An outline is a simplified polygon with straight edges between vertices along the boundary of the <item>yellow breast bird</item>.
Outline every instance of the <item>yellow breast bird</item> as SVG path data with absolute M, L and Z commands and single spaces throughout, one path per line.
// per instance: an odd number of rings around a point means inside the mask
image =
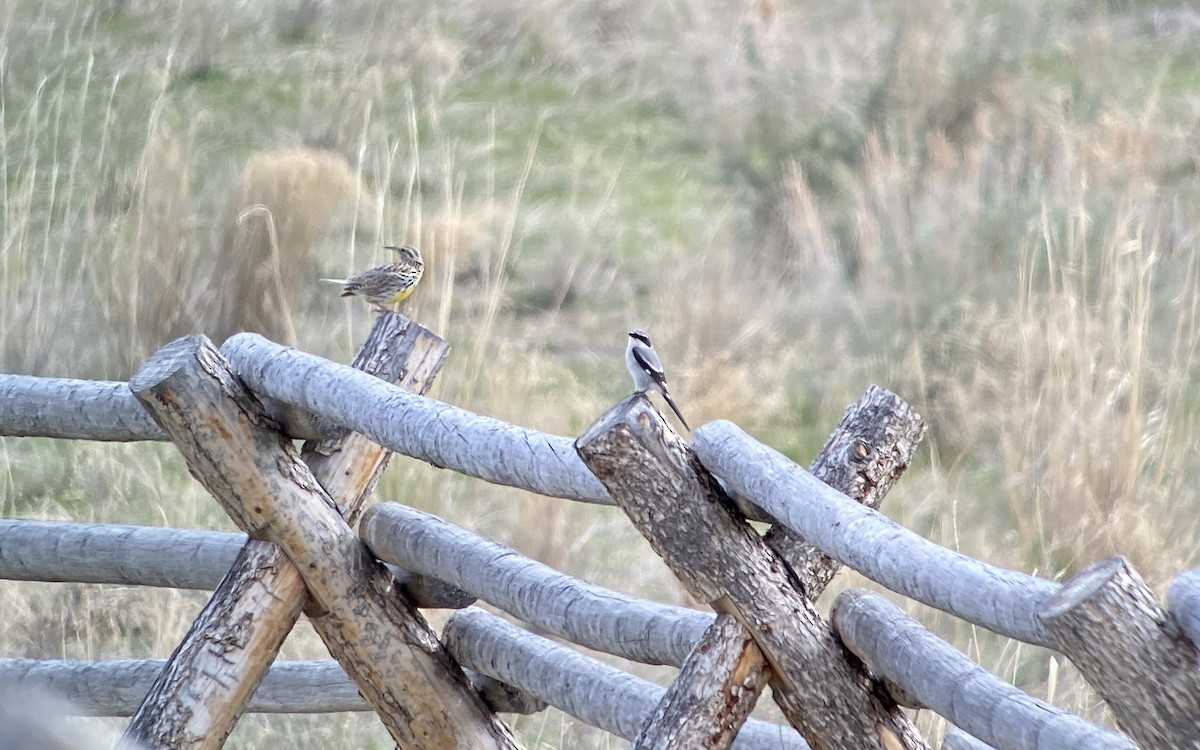
M 407 246 L 385 246 L 385 248 L 399 253 L 400 260 L 391 264 L 370 269 L 347 279 L 321 279 L 326 282 L 341 285 L 343 289 L 341 297 L 360 296 L 382 311 L 403 301 L 411 295 L 421 278 L 424 270 L 424 261 L 418 248 Z

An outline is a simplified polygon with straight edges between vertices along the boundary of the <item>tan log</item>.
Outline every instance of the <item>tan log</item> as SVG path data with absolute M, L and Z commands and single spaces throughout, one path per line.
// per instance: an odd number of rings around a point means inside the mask
M 726 615 L 719 615 L 689 656 L 633 746 L 643 748 L 700 747 L 714 749 L 728 747 L 742 722 L 748 717 L 770 677 L 768 666 L 749 635 Z M 885 389 L 872 386 L 848 411 L 811 466 L 812 473 L 827 484 L 868 507 L 878 508 L 884 496 L 906 469 L 926 428 L 923 421 L 903 400 Z M 763 538 L 794 571 L 808 599 L 815 602 L 841 565 L 782 525 L 775 525 Z
M 244 545 L 212 597 L 170 659 L 130 721 L 124 737 L 148 747 L 221 747 L 299 616 L 309 596 L 303 578 L 278 545 L 252 539 Z M 398 314 L 380 315 L 352 366 L 377 377 L 392 377 L 402 386 L 422 393 L 430 387 L 449 349 L 445 341 Z M 374 486 L 390 454 L 358 434 L 348 434 L 339 439 L 306 446 L 304 457 L 327 492 L 347 509 L 357 511 Z M 190 705 L 195 694 L 205 695 L 204 711 L 197 711 Z
M 717 483 L 643 395 L 636 394 L 604 414 L 576 443 L 580 456 L 692 595 L 709 602 L 718 612 L 733 615 L 751 635 L 771 666 L 773 694 L 787 717 L 815 750 L 849 747 L 927 748 L 910 722 L 891 701 L 886 702 L 871 689 L 869 678 L 849 661 L 833 633 L 820 618 L 783 562 L 734 508 Z
M 303 585 L 289 584 L 283 600 L 289 608 L 304 603 L 305 587 L 311 597 L 310 617 L 317 632 L 378 714 L 400 748 L 424 748 L 457 746 L 512 747 L 516 742 L 485 706 L 410 603 L 396 594 L 392 576 L 367 554 L 340 514 L 334 501 L 229 368 L 205 337 L 187 337 L 163 348 L 134 376 L 130 387 L 179 448 L 193 473 L 250 536 L 278 544 L 287 554 L 273 565 L 281 569 L 299 569 Z M 188 690 L 181 697 L 189 717 L 206 713 L 205 695 Z M 228 645 L 246 653 L 246 661 L 270 663 L 275 651 L 248 651 L 236 640 Z M 190 747 L 220 746 L 220 740 L 208 740 L 193 732 L 177 738 Z M 353 471 L 344 466 L 341 473 L 367 480 L 362 492 L 368 491 L 379 469 Z M 151 746 L 181 746 L 154 736 Z
M 1097 562 L 1069 581 L 1037 611 L 1054 648 L 1067 656 L 1110 707 L 1122 729 L 1142 748 L 1200 748 L 1200 671 L 1197 647 L 1183 634 L 1143 580 L 1122 556 Z

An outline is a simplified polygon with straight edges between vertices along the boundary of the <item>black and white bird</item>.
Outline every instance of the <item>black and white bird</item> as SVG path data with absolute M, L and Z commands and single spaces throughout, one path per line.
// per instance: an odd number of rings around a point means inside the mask
M 629 331 L 625 359 L 628 370 L 634 381 L 636 393 L 645 393 L 650 390 L 658 390 L 686 429 L 691 430 L 680 410 L 674 402 L 668 391 L 664 370 L 660 359 L 647 333 L 639 327 Z

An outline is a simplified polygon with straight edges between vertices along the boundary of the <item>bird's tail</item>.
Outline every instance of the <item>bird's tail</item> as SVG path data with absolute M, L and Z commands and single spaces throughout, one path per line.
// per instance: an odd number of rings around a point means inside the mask
M 676 404 L 664 387 L 661 392 L 666 402 L 671 408 L 685 428 L 690 431 L 690 427 Z

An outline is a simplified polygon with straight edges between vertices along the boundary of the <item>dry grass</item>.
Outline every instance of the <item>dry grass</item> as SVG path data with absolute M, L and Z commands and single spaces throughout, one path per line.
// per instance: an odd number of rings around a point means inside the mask
M 429 273 L 406 310 L 451 341 L 453 351 L 434 394 L 455 404 L 555 433 L 576 434 L 628 388 L 620 357 L 625 329 L 640 324 L 655 334 L 683 409 L 693 423 L 726 417 L 806 464 L 849 404 L 873 381 L 902 394 L 931 422 L 928 448 L 884 508 L 899 521 L 939 542 L 1000 565 L 1060 578 L 1107 554 L 1124 553 L 1160 592 L 1173 573 L 1197 563 L 1197 326 L 1195 96 L 1200 41 L 1183 21 L 1169 34 L 1136 5 L 1118 12 L 1062 4 L 862 3 L 821 9 L 775 2 L 387 4 L 363 0 L 329 12 L 322 3 L 205 6 L 196 32 L 188 14 L 122 1 L 80 15 L 70 6 L 16 2 L 0 20 L 0 174 L 0 370 L 80 377 L 127 377 L 148 352 L 175 336 L 203 329 L 216 339 L 246 327 L 334 358 L 349 359 L 371 316 L 316 282 L 381 260 L 384 242 L 419 242 Z M 379 493 L 430 510 L 578 575 L 668 602 L 687 597 L 619 514 L 499 489 L 397 458 Z M 100 446 L 11 439 L 0 441 L 4 515 L 229 528 L 167 446 Z M 0 653 L 53 656 L 165 656 L 202 601 L 191 594 L 6 583 L 0 596 L 13 614 Z M 1093 719 L 1106 719 L 1095 697 L 1067 664 L 915 607 L 922 619 L 996 673 Z M 377 721 L 363 717 L 245 718 L 232 739 L 234 746 L 386 746 Z M 553 712 L 517 722 L 531 747 L 616 745 Z M 304 628 L 288 642 L 287 656 L 321 656 L 320 643 Z

